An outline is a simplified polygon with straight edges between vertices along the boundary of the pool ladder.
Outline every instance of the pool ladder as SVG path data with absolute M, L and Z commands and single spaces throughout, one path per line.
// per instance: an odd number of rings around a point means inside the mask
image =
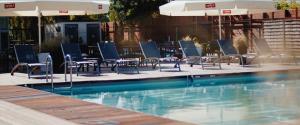
M 71 88 L 73 88 L 73 82 L 72 77 L 73 73 L 72 69 L 73 71 L 73 64 L 72 66 L 73 62 L 71 57 L 68 53 L 64 58 L 65 61 L 64 66 L 64 70 L 65 82 L 67 82 L 67 71 L 69 66 L 70 68 L 70 79 L 69 77 L 70 81 L 70 86 L 65 88 L 73 89 Z
M 46 65 L 46 83 L 49 83 L 49 69 L 50 71 L 50 81 L 52 88 L 53 89 L 54 89 L 53 76 L 53 61 L 51 55 L 48 55 L 46 59 L 46 63 L 45 61 Z
M 51 56 L 49 54 L 48 57 L 46 59 L 46 82 L 49 83 L 49 65 L 50 67 L 50 75 L 51 73 L 50 77 L 51 81 L 50 80 L 51 86 L 53 92 L 55 88 L 53 80 L 53 61 Z M 67 73 L 68 65 L 70 65 L 71 66 L 70 75 L 70 86 L 68 87 L 64 87 L 67 88 L 72 89 L 73 85 L 72 79 L 72 59 L 70 55 L 69 54 L 64 57 L 65 63 L 64 62 L 65 70 L 64 74 L 65 76 L 65 82 L 67 82 Z

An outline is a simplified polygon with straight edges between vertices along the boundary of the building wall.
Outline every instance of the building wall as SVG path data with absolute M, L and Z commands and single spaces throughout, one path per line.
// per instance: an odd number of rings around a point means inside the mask
M 82 39 L 82 44 L 87 44 L 87 25 L 90 24 L 94 24 L 99 25 L 99 34 L 101 34 L 101 29 L 100 31 L 101 26 L 99 22 L 61 22 L 59 23 L 46 25 L 45 28 L 45 39 L 46 43 L 48 41 L 54 40 L 53 39 L 58 37 L 62 37 L 65 42 L 68 40 L 64 39 L 66 37 L 65 34 L 65 25 L 68 24 L 74 24 L 78 25 L 78 39 Z M 57 29 L 59 26 L 59 31 L 57 31 Z M 101 42 L 99 41 L 95 41 L 95 43 L 97 42 Z M 99 35 L 100 37 L 102 36 L 100 35 Z

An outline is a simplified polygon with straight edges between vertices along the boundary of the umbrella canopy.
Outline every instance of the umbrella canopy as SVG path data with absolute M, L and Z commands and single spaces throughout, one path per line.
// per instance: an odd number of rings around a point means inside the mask
M 109 1 L 107 0 L 1 0 L 0 3 L 0 16 L 33 16 L 38 17 L 39 37 L 39 49 L 41 49 L 41 16 L 54 16 L 75 15 L 85 15 L 100 14 L 107 13 L 109 9 Z
M 267 12 L 271 12 L 276 10 L 273 0 L 176 0 L 159 7 L 161 16 L 162 15 L 171 16 L 219 16 L 219 39 L 221 39 L 221 16 L 232 15 L 245 15 L 249 14 Z
M 162 15 L 173 16 L 203 16 L 207 15 L 208 16 L 229 15 L 244 15 L 254 13 L 270 12 L 275 10 L 275 6 L 273 0 L 176 0 L 159 7 L 161 16 Z

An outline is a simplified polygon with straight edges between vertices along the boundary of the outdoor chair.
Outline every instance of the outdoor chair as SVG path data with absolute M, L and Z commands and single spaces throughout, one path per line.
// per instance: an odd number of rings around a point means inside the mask
M 139 60 L 135 59 L 121 59 L 118 53 L 115 43 L 111 42 L 99 42 L 101 43 L 97 43 L 98 48 L 103 61 L 107 63 L 111 63 L 113 64 L 112 69 L 112 71 L 116 71 L 119 75 L 120 71 L 120 68 L 123 67 L 133 67 L 136 72 L 139 73 L 139 69 L 138 68 L 139 64 Z
M 38 56 L 37 55 L 33 49 L 34 48 L 30 45 L 15 45 L 14 48 L 15 53 L 16 57 L 17 63 L 13 68 L 11 71 L 11 75 L 14 75 L 14 73 L 19 67 L 26 66 L 26 68 L 29 80 L 32 76 L 33 78 L 33 72 L 39 70 L 40 73 L 39 74 L 41 77 L 41 69 L 46 67 L 46 62 L 39 62 Z
M 157 49 L 157 45 L 156 42 L 152 41 L 149 41 L 145 42 L 139 42 L 140 47 L 145 59 L 145 61 L 150 61 L 152 65 L 152 67 L 154 70 L 157 64 L 159 66 L 159 70 L 162 71 L 163 67 L 161 65 L 162 62 L 170 62 L 174 63 L 174 65 L 173 69 L 178 69 L 178 71 L 181 71 L 180 62 L 178 59 L 165 58 L 161 58 L 160 52 L 158 48 Z M 170 69 L 169 67 L 168 69 Z
M 187 60 L 187 63 L 191 65 L 191 67 L 200 63 L 200 64 L 202 67 L 202 69 L 205 69 L 205 67 L 218 66 L 220 70 L 221 69 L 221 65 L 219 56 L 202 56 L 202 48 L 198 48 L 198 50 L 193 41 L 180 41 L 178 42 L 182 51 L 183 55 Z
M 254 44 L 256 48 L 256 50 L 259 56 L 259 58 L 265 58 L 263 59 L 269 58 L 267 59 L 275 58 L 277 58 L 275 57 L 280 58 L 281 62 L 283 62 L 284 57 L 286 60 L 286 58 L 294 60 L 294 63 L 297 64 L 296 56 L 291 53 L 293 52 L 286 51 L 282 53 L 277 53 L 277 54 L 272 51 L 272 50 L 265 39 L 261 38 L 260 39 L 256 39 L 254 40 Z
M 81 50 L 79 44 L 73 43 L 62 43 L 61 46 L 62 51 L 64 59 L 64 64 L 68 64 L 66 65 L 65 66 L 65 72 L 66 74 L 68 68 L 69 69 L 71 70 L 76 69 L 76 73 L 78 77 L 79 73 L 79 72 L 82 67 L 83 72 L 85 67 L 87 71 L 89 71 L 89 67 L 92 66 L 96 75 L 100 75 L 101 70 L 100 67 L 99 59 L 95 58 L 84 58 L 82 55 Z
M 37 56 L 40 63 L 46 63 L 49 56 L 51 56 L 50 53 L 38 53 Z M 45 67 L 41 67 L 41 69 L 39 69 L 43 72 L 46 72 L 47 70 L 47 68 Z
M 231 58 L 237 58 L 235 57 L 239 58 L 240 62 L 240 63 L 243 67 L 247 65 L 252 65 L 252 62 L 256 60 L 257 60 L 257 54 L 239 54 L 238 52 L 233 45 L 233 44 L 232 40 L 219 40 L 217 41 L 220 48 L 220 50 L 223 54 L 224 57 L 229 57 L 228 64 L 230 64 L 231 60 Z M 260 65 L 259 61 L 258 64 Z

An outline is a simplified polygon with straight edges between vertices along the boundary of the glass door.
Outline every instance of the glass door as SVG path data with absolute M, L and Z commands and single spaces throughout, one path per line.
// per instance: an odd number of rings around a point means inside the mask
M 78 40 L 78 24 L 65 24 L 65 39 L 66 37 L 65 41 L 68 42 L 72 43 L 76 43 L 80 42 Z
M 97 42 L 100 42 L 100 28 L 99 24 L 87 24 L 87 44 L 90 45 L 96 45 Z

